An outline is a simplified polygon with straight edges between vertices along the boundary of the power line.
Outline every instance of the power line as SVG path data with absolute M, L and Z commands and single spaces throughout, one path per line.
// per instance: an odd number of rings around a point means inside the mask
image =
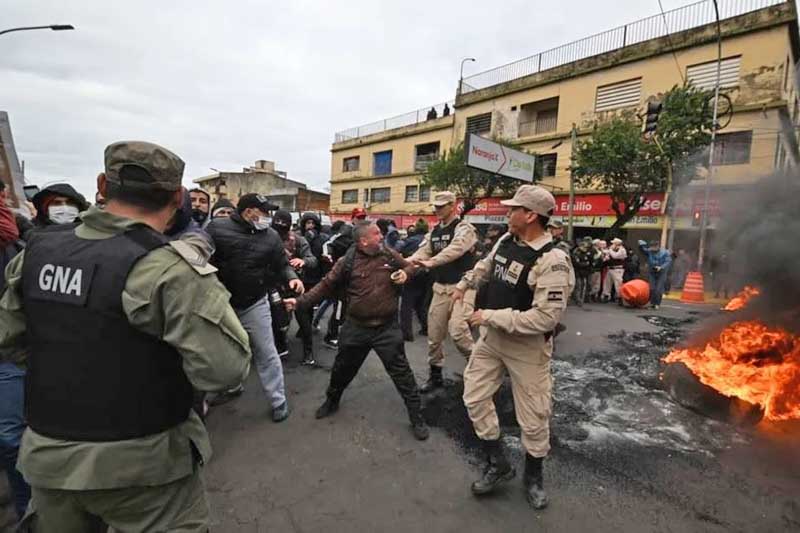
M 661 0 L 658 0 L 658 3 L 666 31 L 665 37 L 667 41 L 668 45 L 673 56 L 676 67 L 683 84 L 687 83 L 684 76 L 676 55 L 674 47 L 671 41 L 670 35 L 670 31 L 662 4 Z

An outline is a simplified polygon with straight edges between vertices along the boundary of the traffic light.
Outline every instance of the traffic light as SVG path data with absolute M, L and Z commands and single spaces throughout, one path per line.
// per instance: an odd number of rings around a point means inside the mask
M 701 225 L 702 217 L 702 209 L 700 208 L 696 208 L 693 210 L 692 217 L 692 226 L 694 227 L 698 227 Z
M 658 119 L 663 107 L 662 102 L 656 102 L 650 101 L 647 106 L 647 112 L 644 123 L 643 134 L 656 134 L 657 126 Z

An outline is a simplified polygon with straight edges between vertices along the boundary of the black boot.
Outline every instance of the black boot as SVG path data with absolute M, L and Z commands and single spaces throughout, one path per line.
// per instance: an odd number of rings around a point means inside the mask
M 335 413 L 339 408 L 339 399 L 327 395 L 325 402 L 316 410 L 315 417 L 318 419 L 324 418 L 329 416 Z
M 301 360 L 301 365 L 311 366 L 317 364 L 314 357 L 313 346 L 311 343 L 308 343 L 303 345 L 303 353 L 304 351 L 302 362 Z
M 482 477 L 480 480 L 473 482 L 471 489 L 474 495 L 483 495 L 491 493 L 498 485 L 513 478 L 516 473 L 514 469 L 509 463 L 502 449 L 500 438 L 499 440 L 483 441 L 484 448 L 487 454 L 487 465 Z
M 442 367 L 434 366 L 430 366 L 430 373 L 429 378 L 425 384 L 424 383 L 420 389 L 421 393 L 428 393 L 433 392 L 435 389 L 444 387 L 444 382 L 442 372 Z
M 548 500 L 543 485 L 543 458 L 536 458 L 526 453 L 525 471 L 523 480 L 528 502 L 534 509 L 539 510 L 544 509 L 548 504 Z
M 421 413 L 419 413 L 411 416 L 412 431 L 416 439 L 422 441 L 429 439 L 429 429 Z

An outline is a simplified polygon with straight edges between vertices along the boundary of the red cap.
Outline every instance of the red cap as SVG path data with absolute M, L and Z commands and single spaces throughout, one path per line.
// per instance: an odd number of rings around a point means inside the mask
M 367 213 L 363 208 L 359 207 L 352 209 L 351 215 L 351 219 L 362 218 L 366 218 L 367 214 Z

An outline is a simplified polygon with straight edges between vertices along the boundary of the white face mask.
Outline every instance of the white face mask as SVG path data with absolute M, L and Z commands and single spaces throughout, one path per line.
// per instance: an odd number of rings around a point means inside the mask
M 256 230 L 265 230 L 270 226 L 272 221 L 271 217 L 259 216 L 258 219 L 253 222 L 253 224 Z
M 77 217 L 80 211 L 76 207 L 69 205 L 63 205 L 59 206 L 48 206 L 48 216 L 51 221 L 56 224 L 68 224 L 73 222 Z

